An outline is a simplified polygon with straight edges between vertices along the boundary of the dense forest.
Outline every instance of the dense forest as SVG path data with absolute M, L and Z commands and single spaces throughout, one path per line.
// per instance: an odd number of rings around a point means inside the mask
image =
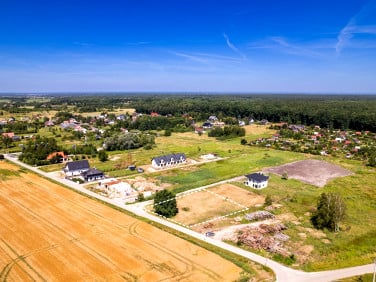
M 211 115 L 215 115 L 221 120 L 231 117 L 238 119 L 248 119 L 260 120 L 265 119 L 271 122 L 277 122 L 284 121 L 290 123 L 310 125 L 314 124 L 322 127 L 333 128 L 376 131 L 376 95 L 370 95 L 281 95 L 197 95 L 193 95 L 132 94 L 106 95 L 65 95 L 48 96 L 43 100 L 31 100 L 24 97 L 10 97 L 11 102 L 0 102 L 0 110 L 11 112 L 37 111 L 41 109 L 53 109 L 63 111 L 72 108 L 77 112 L 109 111 L 116 108 L 135 108 L 138 113 L 149 114 L 154 111 L 163 116 L 169 115 L 176 117 L 188 116 L 197 121 L 204 121 Z M 171 126 L 170 121 L 160 120 L 157 127 L 163 128 Z M 157 125 L 153 125 L 144 130 L 153 129 Z
M 159 96 L 136 98 L 132 100 L 131 105 L 135 108 L 137 112 L 144 113 L 157 112 L 162 115 L 169 114 L 177 115 L 188 114 L 198 120 L 204 120 L 211 115 L 217 115 L 220 119 L 224 117 L 251 118 L 258 120 L 266 119 L 271 122 L 279 122 L 284 121 L 290 123 L 310 125 L 315 124 L 322 127 L 333 128 L 376 131 L 376 96 L 339 96 L 335 95 L 329 96 L 305 95 L 284 95 L 242 96 L 238 95 L 230 96 L 218 95 L 216 96 L 189 96 L 185 97 L 169 96 Z

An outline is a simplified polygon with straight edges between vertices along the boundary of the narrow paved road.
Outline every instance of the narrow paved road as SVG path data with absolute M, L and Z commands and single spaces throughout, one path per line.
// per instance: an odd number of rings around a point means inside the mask
M 8 160 L 48 178 L 61 183 L 71 188 L 131 212 L 137 215 L 159 223 L 186 234 L 197 239 L 204 241 L 218 247 L 229 251 L 271 268 L 275 272 L 277 281 L 286 282 L 315 282 L 319 281 L 321 282 L 332 281 L 343 278 L 374 272 L 374 264 L 370 264 L 361 266 L 335 270 L 318 272 L 305 272 L 289 268 L 281 264 L 253 253 L 228 244 L 219 240 L 215 240 L 197 232 L 166 220 L 162 218 L 148 213 L 144 208 L 147 205 L 152 203 L 151 201 L 147 202 L 138 203 L 131 205 L 126 205 L 123 203 L 97 194 L 84 188 L 84 187 L 69 180 L 59 178 L 52 174 L 44 172 L 35 167 L 30 166 L 18 161 L 17 156 L 12 154 L 6 154 L 5 157 Z M 196 189 L 201 189 L 227 182 L 231 180 L 229 180 L 202 187 Z

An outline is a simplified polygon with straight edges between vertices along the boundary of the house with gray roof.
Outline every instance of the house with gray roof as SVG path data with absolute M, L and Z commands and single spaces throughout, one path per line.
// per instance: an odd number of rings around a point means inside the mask
M 152 160 L 152 166 L 155 168 L 159 168 L 157 169 L 169 167 L 176 166 L 180 164 L 186 163 L 186 157 L 184 153 L 179 153 L 175 154 L 172 154 L 163 156 L 155 157 Z
M 85 181 L 90 182 L 88 181 L 93 181 L 100 180 L 105 178 L 105 176 L 103 172 L 94 168 L 90 168 L 90 169 L 81 173 L 81 175 L 84 179 Z
M 256 172 L 258 173 L 254 173 L 246 175 L 244 176 L 248 179 L 243 183 L 246 185 L 256 189 L 261 189 L 266 188 L 268 184 L 269 176 L 265 175 L 260 172 Z
M 90 166 L 88 160 L 79 160 L 81 161 L 76 161 L 68 162 L 65 167 L 64 170 L 66 176 L 78 176 L 82 173 L 89 170 L 90 168 Z

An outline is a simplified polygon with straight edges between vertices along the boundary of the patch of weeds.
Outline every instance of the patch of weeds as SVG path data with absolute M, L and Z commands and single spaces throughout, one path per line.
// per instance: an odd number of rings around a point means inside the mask
M 287 265 L 291 265 L 296 262 L 296 258 L 294 254 L 292 254 L 289 256 L 284 256 L 280 254 L 276 254 L 274 255 L 273 256 L 273 260 L 283 263 Z
M 13 171 L 5 169 L 0 169 L 0 175 L 2 176 L 2 180 L 6 180 L 6 179 L 11 177 L 14 176 L 19 176 L 19 171 Z

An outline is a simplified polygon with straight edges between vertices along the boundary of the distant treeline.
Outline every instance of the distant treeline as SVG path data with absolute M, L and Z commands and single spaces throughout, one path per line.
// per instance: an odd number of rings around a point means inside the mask
M 215 115 L 222 120 L 231 117 L 242 119 L 252 118 L 256 120 L 266 119 L 272 122 L 285 122 L 309 125 L 319 125 L 323 127 L 344 129 L 365 130 L 376 132 L 376 95 L 286 95 L 204 95 L 190 95 L 176 94 L 172 95 L 152 94 L 135 95 L 129 94 L 119 95 L 86 95 L 82 96 L 76 95 L 49 95 L 48 99 L 40 100 L 36 99 L 30 100 L 24 97 L 7 97 L 7 101 L 0 101 L 0 110 L 11 112 L 24 112 L 33 110 L 24 108 L 25 105 L 33 106 L 35 111 L 52 109 L 62 111 L 69 111 L 73 109 L 80 112 L 109 111 L 120 107 L 135 108 L 137 112 L 147 114 L 155 112 L 161 115 L 170 115 L 181 118 L 183 114 L 191 117 L 196 121 L 204 121 L 211 115 Z
M 157 95 L 155 96 L 133 98 L 130 106 L 134 107 L 138 112 L 147 114 L 153 112 L 157 112 L 162 115 L 170 114 L 175 115 L 187 114 L 198 120 L 205 120 L 211 115 L 217 115 L 218 118 L 224 117 L 251 118 L 258 120 L 266 119 L 271 122 L 285 122 L 297 124 L 314 125 L 318 125 L 322 127 L 333 128 L 376 131 L 376 96 L 348 96 L 332 95 L 328 96 L 310 95 L 271 95 L 245 96 L 239 95 L 227 96 L 223 95 L 187 96 L 169 96 Z

